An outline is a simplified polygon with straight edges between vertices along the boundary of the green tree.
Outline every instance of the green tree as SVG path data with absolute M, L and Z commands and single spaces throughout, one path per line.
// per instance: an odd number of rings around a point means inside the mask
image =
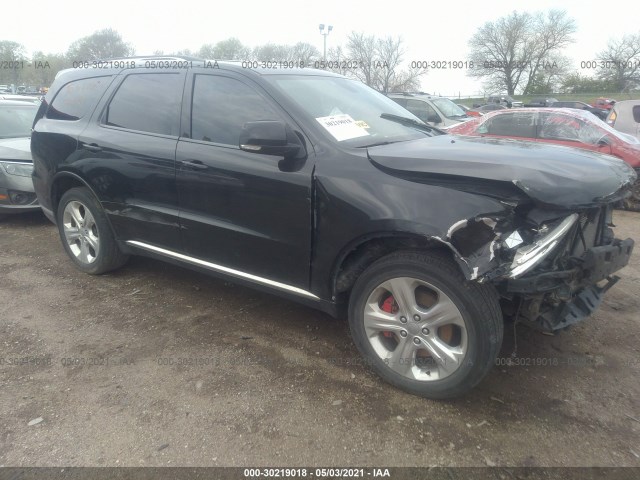
M 251 50 L 245 46 L 236 38 L 231 38 L 220 41 L 215 44 L 207 44 L 202 46 L 197 55 L 205 59 L 226 60 L 245 60 L 249 58 Z
M 0 84 L 13 84 L 17 86 L 22 83 L 22 78 L 27 67 L 21 68 L 15 62 L 28 61 L 24 46 L 14 41 L 0 41 L 0 61 L 5 61 L 14 68 L 0 69 Z
M 67 57 L 72 61 L 86 61 L 122 57 L 127 57 L 133 55 L 135 51 L 132 46 L 124 42 L 120 34 L 116 31 L 110 28 L 95 32 L 91 35 L 82 38 L 72 43 L 67 52 Z
M 589 93 L 610 92 L 615 90 L 615 89 L 611 82 L 597 78 L 585 76 L 577 72 L 565 75 L 562 81 L 559 89 L 561 93 Z
M 62 54 L 54 54 L 50 53 L 46 54 L 41 51 L 35 51 L 32 57 L 32 62 L 33 68 L 29 70 L 28 78 L 25 83 L 39 87 L 47 87 L 51 85 L 58 71 L 72 67 L 72 62 L 68 60 L 66 56 Z

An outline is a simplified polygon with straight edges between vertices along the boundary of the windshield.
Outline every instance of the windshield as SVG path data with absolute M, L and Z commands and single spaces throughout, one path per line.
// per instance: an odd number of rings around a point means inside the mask
M 31 137 L 31 129 L 36 113 L 38 109 L 38 105 L 26 105 L 0 105 L 0 138 L 6 138 Z
M 362 147 L 410 140 L 432 135 L 423 128 L 425 124 L 411 113 L 387 97 L 359 82 L 341 77 L 294 75 L 266 75 L 266 79 L 279 90 L 282 95 L 290 99 L 301 108 L 303 112 L 319 125 L 336 141 L 342 145 Z M 390 119 L 394 116 L 401 117 L 417 122 L 417 126 L 412 126 L 410 122 L 400 122 Z
M 466 117 L 466 113 L 457 105 L 449 99 L 445 98 L 436 98 L 431 100 L 446 118 L 455 118 Z

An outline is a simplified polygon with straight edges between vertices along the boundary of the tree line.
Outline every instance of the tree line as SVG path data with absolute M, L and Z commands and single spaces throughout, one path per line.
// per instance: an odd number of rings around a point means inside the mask
M 524 95 L 554 93 L 629 92 L 640 88 L 640 32 L 611 39 L 606 47 L 592 58 L 570 59 L 562 51 L 575 41 L 576 23 L 564 10 L 550 10 L 546 12 L 515 12 L 480 26 L 469 41 L 468 75 L 481 81 L 485 91 Z M 345 45 L 329 48 L 325 59 L 316 47 L 303 41 L 290 45 L 268 43 L 250 48 L 235 37 L 203 45 L 196 52 L 187 49 L 172 52 L 154 51 L 154 55 L 173 55 L 232 61 L 285 62 L 306 67 L 327 69 L 359 80 L 383 93 L 419 90 L 422 77 L 428 73 L 428 64 L 412 68 L 405 63 L 406 47 L 401 37 L 379 37 L 351 31 Z M 113 29 L 106 29 L 74 41 L 65 53 L 46 53 L 39 50 L 29 57 L 23 45 L 12 41 L 0 41 L 0 84 L 49 86 L 59 70 L 73 67 L 79 62 L 133 56 L 136 50 Z
M 197 51 L 185 49 L 172 52 L 156 51 L 152 55 L 188 56 L 225 61 L 291 62 L 291 65 L 302 65 L 306 67 L 328 69 L 360 80 L 382 92 L 415 90 L 419 88 L 421 76 L 426 73 L 426 69 L 407 69 L 402 67 L 405 50 L 401 37 L 379 37 L 352 32 L 345 47 L 330 48 L 325 60 L 316 47 L 308 43 L 302 42 L 291 45 L 269 43 L 251 48 L 236 38 L 230 38 L 214 43 L 202 45 Z M 0 41 L 0 60 L 6 63 L 6 68 L 0 69 L 0 84 L 48 86 L 52 83 L 57 72 L 66 68 L 72 68 L 83 62 L 133 56 L 136 52 L 133 46 L 125 42 L 119 33 L 112 29 L 105 29 L 75 41 L 64 54 L 38 51 L 29 57 L 23 45 L 12 41 Z
M 561 10 L 551 10 L 545 13 L 514 12 L 495 21 L 486 23 L 478 29 L 469 42 L 469 60 L 474 62 L 475 68 L 469 71 L 469 76 L 482 80 L 486 91 L 506 91 L 509 95 L 522 94 L 615 92 L 628 92 L 640 88 L 640 32 L 610 39 L 607 46 L 593 57 L 572 60 L 561 53 L 566 47 L 575 42 L 574 35 L 577 29 L 574 20 Z

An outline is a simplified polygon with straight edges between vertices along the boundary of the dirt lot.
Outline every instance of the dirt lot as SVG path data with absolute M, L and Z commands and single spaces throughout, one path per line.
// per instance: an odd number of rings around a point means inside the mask
M 346 323 L 290 302 L 150 259 L 134 258 L 122 271 L 94 278 L 78 272 L 64 254 L 55 227 L 39 214 L 0 221 L 0 465 L 11 466 L 214 466 L 319 465 L 366 466 L 640 466 L 640 296 L 640 250 L 636 254 L 595 316 L 570 330 L 552 338 L 521 327 L 507 329 L 499 363 L 481 385 L 466 398 L 450 402 L 434 402 L 408 395 L 383 383 L 359 363 L 359 355 L 350 340 Z M 640 213 L 617 212 L 618 236 L 640 239 Z M 505 365 L 517 342 L 516 365 Z

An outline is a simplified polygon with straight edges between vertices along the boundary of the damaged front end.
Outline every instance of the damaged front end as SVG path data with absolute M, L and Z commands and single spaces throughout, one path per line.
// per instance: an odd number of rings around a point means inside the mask
M 598 307 L 603 295 L 619 278 L 612 275 L 628 263 L 634 244 L 632 239 L 620 240 L 613 237 L 612 208 L 628 198 L 637 179 L 635 171 L 621 160 L 606 155 L 570 148 L 499 139 L 439 136 L 425 140 L 371 148 L 368 155 L 372 164 L 388 174 L 414 182 L 492 198 L 502 205 L 502 211 L 482 213 L 452 222 L 446 232 L 433 238 L 449 247 L 468 280 L 493 283 L 501 295 L 504 313 L 546 331 L 558 330 L 589 316 Z
M 505 313 L 542 330 L 552 331 L 567 327 L 591 315 L 598 307 L 605 292 L 620 279 L 614 273 L 628 264 L 634 245 L 633 239 L 620 240 L 613 237 L 612 204 L 582 209 L 574 212 L 547 210 L 532 208 L 522 218 L 516 214 L 509 218 L 491 218 L 485 217 L 457 222 L 450 229 L 444 242 L 454 249 L 459 262 L 470 280 L 493 283 L 500 293 Z

